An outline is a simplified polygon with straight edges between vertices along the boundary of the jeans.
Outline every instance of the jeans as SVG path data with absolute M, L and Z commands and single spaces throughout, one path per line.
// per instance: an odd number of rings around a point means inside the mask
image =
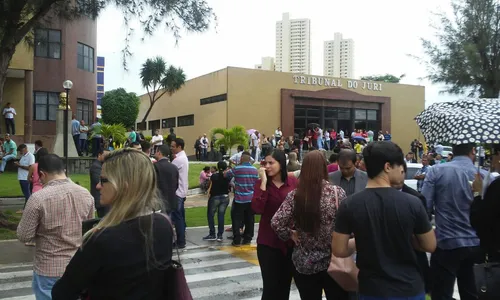
M 16 130 L 15 129 L 15 121 L 14 119 L 7 118 L 5 119 L 6 129 L 6 133 L 8 133 L 12 135 L 15 135 Z
M 81 152 L 80 153 L 80 154 L 84 154 L 82 153 L 85 152 L 87 156 L 88 154 L 88 140 L 86 139 L 80 139 L 79 142 L 79 148 Z
M 26 206 L 26 203 L 30 197 L 31 196 L 30 183 L 28 180 L 19 180 L 19 181 L 21 188 L 23 194 L 25 199 L 25 203 L 24 206 Z
M 448 250 L 437 248 L 431 257 L 430 266 L 434 284 L 431 289 L 431 298 L 434 300 L 449 300 L 453 299 L 455 280 L 457 280 L 458 287 L 461 300 L 475 300 L 478 296 L 475 285 L 475 281 L 473 271 L 474 264 L 478 264 L 484 262 L 484 254 L 478 245 L 477 247 L 466 247 Z
M 7 155 L 2 158 L 2 162 L 0 168 L 0 172 L 4 172 L 8 161 L 9 161 L 16 158 L 16 156 L 11 154 L 9 155 Z
M 208 159 L 207 154 L 207 148 L 202 148 L 201 151 L 202 159 L 200 160 L 205 161 L 209 160 Z
M 291 258 L 293 249 L 289 249 L 286 255 L 279 249 L 260 244 L 257 244 L 257 254 L 263 282 L 263 287 L 262 300 L 288 300 L 290 292 L 291 282 L 294 272 L 294 267 Z
M 93 157 L 97 157 L 100 149 L 101 149 L 101 144 L 102 138 L 98 137 L 94 137 L 92 140 L 92 155 Z
M 209 229 L 209 235 L 215 236 L 215 230 L 214 217 L 217 210 L 218 222 L 218 229 L 217 236 L 220 237 L 223 235 L 224 229 L 224 221 L 226 209 L 229 204 L 229 199 L 228 195 L 220 195 L 218 196 L 214 196 L 209 199 L 208 204 L 207 210 L 207 214 Z
M 251 241 L 254 235 L 254 231 L 255 215 L 251 208 L 251 203 L 238 203 L 233 200 L 232 222 L 233 238 L 233 242 L 236 244 L 242 243 L 241 242 L 242 237 L 240 233 L 241 224 L 244 223 L 245 227 L 243 235 L 243 241 L 247 243 Z
M 81 153 L 80 144 L 80 134 L 75 134 L 77 135 L 73 135 L 73 138 L 75 145 L 78 155 L 82 154 Z
M 349 300 L 349 293 L 343 290 L 331 276 L 327 273 L 327 269 L 318 273 L 309 275 L 299 273 L 298 271 L 295 271 L 294 276 L 295 283 L 298 289 L 302 300 L 322 300 L 323 289 L 325 292 L 327 300 Z
M 408 297 L 379 297 L 371 296 L 359 295 L 359 300 L 425 300 L 426 298 L 424 293 L 421 294 L 416 296 Z
M 177 196 L 178 206 L 177 210 L 173 211 L 172 212 L 172 221 L 175 227 L 176 233 L 176 245 L 179 247 L 183 247 L 186 245 L 185 234 L 186 223 L 185 222 L 185 214 L 184 203 L 186 198 L 182 198 L 178 197 Z
M 38 273 L 33 272 L 33 276 L 32 285 L 33 290 L 36 300 L 51 300 L 52 298 L 51 291 L 56 282 L 59 280 L 59 277 L 49 277 L 36 274 Z

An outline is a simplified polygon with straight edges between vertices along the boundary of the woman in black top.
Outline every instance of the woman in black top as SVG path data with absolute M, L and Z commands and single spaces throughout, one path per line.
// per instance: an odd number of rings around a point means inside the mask
M 110 153 L 104 160 L 100 181 L 97 187 L 101 194 L 100 201 L 102 205 L 111 206 L 110 212 L 91 230 L 84 235 L 82 245 L 69 263 L 64 274 L 52 289 L 52 300 L 66 300 L 79 299 L 80 295 L 85 292 L 90 300 L 135 299 L 155 300 L 166 299 L 164 288 L 165 275 L 165 267 L 172 258 L 173 232 L 167 216 L 153 212 L 161 209 L 161 202 L 157 196 L 156 175 L 153 165 L 147 155 L 135 149 L 125 148 Z
M 203 238 L 203 240 L 213 241 L 217 239 L 218 243 L 223 241 L 224 223 L 225 212 L 229 203 L 229 192 L 230 180 L 224 177 L 224 172 L 227 168 L 227 163 L 224 161 L 219 161 L 217 165 L 218 173 L 212 175 L 210 179 L 210 185 L 208 190 L 209 198 L 207 210 L 207 215 L 209 227 L 209 235 Z M 218 218 L 218 228 L 217 237 L 215 234 L 215 230 L 214 217 L 217 210 Z
M 500 176 L 492 181 L 487 187 L 483 198 L 483 180 L 477 175 L 472 187 L 474 194 L 474 200 L 471 207 L 471 213 L 470 218 L 472 227 L 476 230 L 477 234 L 480 239 L 481 248 L 488 254 L 488 261 L 500 262 Z M 492 152 L 491 163 L 492 170 L 497 172 L 500 171 L 500 145 L 495 145 Z

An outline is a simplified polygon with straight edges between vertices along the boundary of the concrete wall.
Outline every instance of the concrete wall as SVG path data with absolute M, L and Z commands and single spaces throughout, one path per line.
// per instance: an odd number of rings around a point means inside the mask
M 8 102 L 10 102 L 12 107 L 16 110 L 17 115 L 15 117 L 16 135 L 24 135 L 24 118 L 25 114 L 24 107 L 25 96 L 24 83 L 24 78 L 7 78 L 4 87 L 3 101 L 1 109 L 3 109 L 4 105 Z M 1 120 L 0 124 L 1 132 L 4 133 L 6 132 L 5 127 L 5 122 L 3 116 L 0 119 Z
M 22 42 L 17 45 L 16 50 L 9 65 L 9 68 L 12 69 L 29 70 L 33 70 L 34 66 L 33 55 L 34 55 L 33 48 L 29 47 L 26 43 Z

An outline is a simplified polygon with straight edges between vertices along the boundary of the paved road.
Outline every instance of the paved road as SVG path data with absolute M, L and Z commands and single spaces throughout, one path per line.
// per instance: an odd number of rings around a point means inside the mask
M 209 300 L 260 299 L 262 286 L 260 269 L 256 262 L 255 245 L 234 249 L 229 247 L 193 249 L 184 251 L 181 255 L 181 260 L 184 266 L 186 277 L 194 299 Z M 13 264 L 0 266 L 0 300 L 34 300 L 31 287 L 32 273 L 32 264 Z M 293 287 L 290 299 L 300 299 L 297 290 Z

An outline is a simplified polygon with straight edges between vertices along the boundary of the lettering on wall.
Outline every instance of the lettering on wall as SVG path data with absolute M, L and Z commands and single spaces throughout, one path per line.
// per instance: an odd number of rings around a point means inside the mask
M 346 79 L 344 83 L 341 79 L 333 78 L 329 78 L 312 76 L 298 75 L 293 75 L 293 79 L 295 84 L 306 85 L 314 85 L 328 87 L 342 87 L 350 89 L 360 89 L 374 91 L 382 91 L 382 83 L 369 81 L 357 80 L 347 80 Z

